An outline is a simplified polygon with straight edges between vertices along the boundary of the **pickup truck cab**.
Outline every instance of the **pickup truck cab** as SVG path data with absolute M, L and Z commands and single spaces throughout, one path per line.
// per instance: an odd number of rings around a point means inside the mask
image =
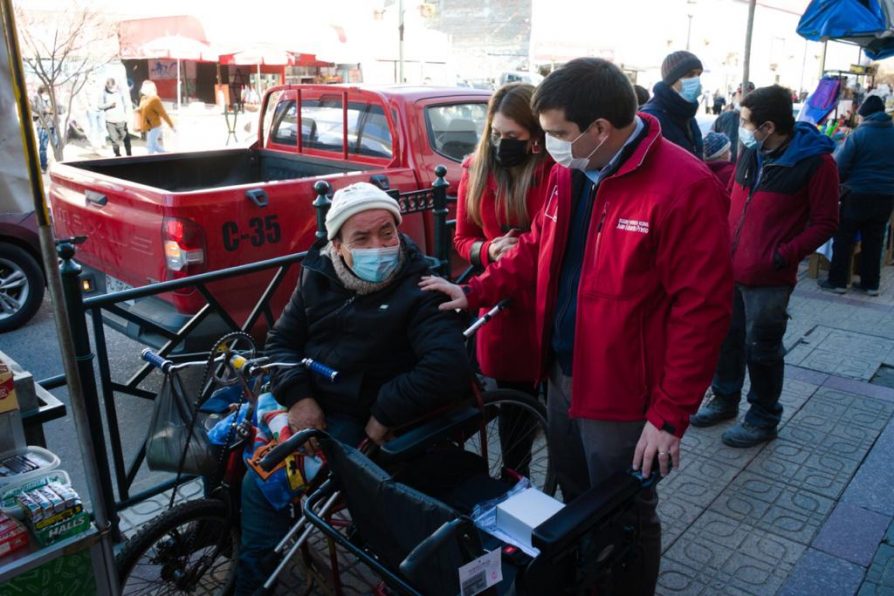
M 87 236 L 87 241 L 78 248 L 77 260 L 86 267 L 82 286 L 93 292 L 115 291 L 304 251 L 313 243 L 315 227 L 313 184 L 325 179 L 334 190 L 361 180 L 404 192 L 431 187 L 436 165 L 447 166 L 447 179 L 454 189 L 460 180 L 462 158 L 473 151 L 484 126 L 489 91 L 427 87 L 370 87 L 315 85 L 272 87 L 263 98 L 258 142 L 247 148 L 68 162 L 51 168 L 49 191 L 57 237 Z M 132 313 L 174 331 L 206 302 L 197 290 L 189 290 L 141 300 L 127 306 Z M 221 281 L 212 288 L 221 305 L 237 320 L 252 308 L 269 275 L 260 273 L 238 280 Z M 432 245 L 431 223 L 419 212 L 407 218 L 403 229 L 430 252 Z M 163 341 L 134 323 L 108 315 L 106 323 L 154 347 Z M 295 285 L 290 280 L 273 302 L 276 315 Z

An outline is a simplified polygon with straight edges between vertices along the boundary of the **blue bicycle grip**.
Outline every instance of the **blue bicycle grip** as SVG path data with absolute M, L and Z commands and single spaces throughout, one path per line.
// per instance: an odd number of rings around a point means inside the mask
M 327 379 L 331 382 L 335 382 L 339 373 L 335 370 L 310 358 L 306 358 L 302 360 L 302 364 L 311 371 Z
M 147 348 L 144 348 L 141 353 L 141 359 L 166 372 L 167 368 L 173 363 Z

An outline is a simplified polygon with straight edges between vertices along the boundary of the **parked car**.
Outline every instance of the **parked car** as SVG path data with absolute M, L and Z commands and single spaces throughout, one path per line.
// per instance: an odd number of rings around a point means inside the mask
M 99 293 L 130 288 L 299 252 L 312 245 L 315 230 L 314 183 L 325 179 L 335 189 L 363 180 L 403 192 L 427 188 L 434 182 L 436 165 L 447 165 L 447 180 L 457 188 L 463 158 L 473 151 L 484 128 L 489 92 L 461 88 L 301 85 L 276 87 L 266 93 L 259 116 L 259 138 L 251 147 L 62 163 L 51 169 L 49 191 L 57 236 L 87 236 L 76 256 L 85 269 L 85 287 Z M 183 291 L 124 305 L 131 316 L 126 320 L 108 314 L 106 322 L 128 335 L 156 347 L 165 341 L 151 327 L 133 321 L 137 318 L 175 331 L 206 302 L 198 291 Z M 237 321 L 252 309 L 265 273 L 215 284 L 215 297 Z M 431 255 L 433 244 L 430 214 L 416 213 L 405 218 L 404 229 Z M 292 288 L 288 286 L 273 306 L 283 304 Z
M 45 277 L 41 266 L 40 249 L 35 212 L 24 213 L 0 213 L 0 333 L 13 330 L 27 323 L 36 313 L 40 307 L 45 293 Z

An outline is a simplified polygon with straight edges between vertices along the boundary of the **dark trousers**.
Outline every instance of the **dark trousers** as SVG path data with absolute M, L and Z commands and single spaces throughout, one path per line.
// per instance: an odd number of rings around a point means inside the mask
M 783 340 L 788 320 L 787 307 L 792 290 L 790 286 L 772 287 L 746 287 L 737 284 L 734 289 L 732 318 L 729 331 L 722 345 L 718 364 L 712 384 L 712 390 L 716 398 L 738 406 L 747 368 L 751 383 L 747 398 L 750 405 L 745 421 L 750 424 L 762 428 L 775 428 L 779 423 L 783 409 L 779 403 L 784 377 L 784 355 Z
M 885 227 L 894 208 L 894 195 L 873 194 L 849 192 L 841 200 L 839 227 L 833 242 L 833 256 L 829 273 L 829 282 L 836 287 L 845 287 L 849 284 L 847 278 L 856 232 L 861 234 L 860 275 L 862 288 L 874 290 L 879 289 L 882 245 Z
M 107 120 L 106 125 L 108 134 L 115 156 L 120 156 L 120 144 L 123 143 L 125 150 L 127 156 L 131 156 L 131 142 L 126 122 L 108 122 Z
M 57 139 L 56 136 L 56 128 L 51 128 L 47 129 L 42 127 L 38 127 L 38 148 L 39 160 L 41 169 L 45 171 L 48 166 L 47 148 L 51 141 L 55 143 Z
M 634 451 L 644 426 L 644 421 L 628 422 L 602 421 L 570 418 L 568 412 L 571 402 L 571 378 L 563 374 L 556 364 L 550 374 L 547 396 L 550 455 L 565 502 L 570 502 L 591 487 L 599 484 L 619 471 L 629 468 L 632 463 Z M 658 497 L 655 489 L 641 492 L 631 513 L 631 523 L 639 526 L 640 540 L 640 552 L 635 565 L 631 565 L 622 573 L 613 576 L 611 594 L 654 595 L 660 565 L 661 539 L 661 527 L 657 512 Z

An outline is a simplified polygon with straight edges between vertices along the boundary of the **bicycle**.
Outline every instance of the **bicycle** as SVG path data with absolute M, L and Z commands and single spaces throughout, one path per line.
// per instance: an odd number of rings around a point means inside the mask
M 116 559 L 123 593 L 133 593 L 133 586 L 146 586 L 141 592 L 151 592 L 152 586 L 190 593 L 228 594 L 234 586 L 240 539 L 240 487 L 244 464 L 240 453 L 246 439 L 243 434 L 239 440 L 221 449 L 215 474 L 205 478 L 206 494 L 204 498 L 173 505 L 173 494 L 169 509 L 146 525 L 126 543 Z M 556 492 L 556 481 L 549 464 L 545 407 L 525 393 L 506 389 L 485 392 L 478 379 L 472 388 L 477 408 L 477 427 L 461 424 L 454 426 L 451 441 L 485 457 L 492 476 L 531 477 L 533 485 L 550 494 Z M 333 379 L 338 373 L 322 364 L 307 360 L 302 363 L 271 363 L 263 358 L 254 358 L 254 345 L 249 336 L 237 333 L 225 336 L 215 345 L 207 360 L 174 364 L 147 350 L 143 351 L 143 359 L 154 364 L 166 375 L 187 367 L 206 366 L 205 378 L 200 386 L 203 395 L 210 393 L 208 376 L 218 384 L 240 384 L 249 403 L 256 401 L 261 387 L 260 377 L 274 368 L 302 365 L 327 378 Z M 274 551 L 281 559 L 265 585 L 268 590 L 274 585 L 277 577 L 301 548 L 305 549 L 311 530 L 302 514 Z M 502 454 L 517 444 L 531 445 L 530 454 L 508 467 Z M 510 413 L 509 419 L 527 421 L 520 429 L 497 429 L 502 413 Z M 504 307 L 499 305 L 464 333 L 469 337 Z M 337 506 L 337 495 L 321 506 L 320 516 L 330 515 Z M 248 343 L 247 359 L 234 348 L 236 339 Z M 386 446 L 393 444 L 400 451 L 400 437 Z M 195 411 L 202 401 L 200 394 Z M 219 372 L 209 373 L 216 366 Z M 448 438 L 441 432 L 440 440 Z

